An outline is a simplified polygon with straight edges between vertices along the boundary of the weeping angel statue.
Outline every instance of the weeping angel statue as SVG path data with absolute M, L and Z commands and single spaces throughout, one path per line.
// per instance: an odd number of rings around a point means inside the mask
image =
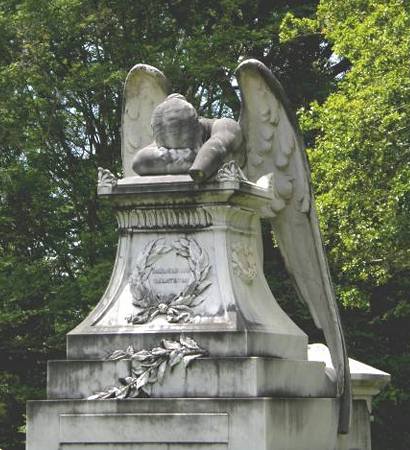
M 249 181 L 271 190 L 273 200 L 270 208 L 265 215 L 270 221 L 281 252 L 300 298 L 307 304 L 316 325 L 323 330 L 331 355 L 336 374 L 337 393 L 340 398 L 339 433 L 346 433 L 349 427 L 351 400 L 349 368 L 342 328 L 327 261 L 324 251 L 311 186 L 309 167 L 301 134 L 297 122 L 281 85 L 265 65 L 256 60 L 246 60 L 239 65 L 236 71 L 241 97 L 241 111 L 239 121 L 227 118 L 213 119 L 199 117 L 194 107 L 180 94 L 169 94 L 168 82 L 163 74 L 153 67 L 140 64 L 133 67 L 128 76 L 125 83 L 122 119 L 122 156 L 125 176 L 189 174 L 195 183 L 201 183 L 212 178 L 225 162 L 235 161 Z

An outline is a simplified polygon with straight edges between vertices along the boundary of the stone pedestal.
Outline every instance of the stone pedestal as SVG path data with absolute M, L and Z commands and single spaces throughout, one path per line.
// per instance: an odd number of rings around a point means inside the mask
M 370 430 L 371 412 L 371 400 L 389 380 L 389 375 L 353 360 L 349 361 L 352 369 L 353 411 L 351 432 L 346 436 L 337 435 L 338 407 L 334 384 L 331 380 L 334 375 L 329 364 L 327 348 L 321 344 L 310 346 L 309 356 L 314 359 L 322 358 L 326 361 L 293 361 L 264 357 L 220 358 L 200 358 L 186 369 L 178 365 L 164 380 L 162 384 L 154 384 L 149 391 L 151 398 L 116 400 L 83 400 L 91 393 L 116 384 L 119 378 L 131 375 L 131 360 L 113 361 L 50 361 L 48 368 L 47 400 L 28 402 L 27 450 L 34 450 L 164 450 L 175 449 L 294 450 L 371 450 Z
M 281 309 L 272 295 L 264 277 L 260 225 L 260 216 L 273 199 L 270 192 L 252 183 L 233 178 L 222 183 L 195 185 L 188 176 L 132 177 L 117 181 L 107 176 L 101 178 L 97 191 L 115 206 L 118 218 L 119 240 L 116 262 L 109 285 L 101 301 L 86 319 L 67 336 L 67 361 L 49 361 L 47 387 L 48 400 L 29 402 L 27 414 L 28 420 L 27 450 L 203 450 L 326 450 L 363 447 L 343 447 L 337 433 L 339 407 L 332 370 L 322 361 L 309 361 L 307 357 L 307 337 Z M 145 385 L 145 393 L 150 398 L 91 400 L 85 399 L 133 375 L 133 361 L 129 358 L 118 360 L 105 360 L 108 354 L 132 346 L 137 350 L 157 348 L 162 339 L 175 340 L 182 334 L 194 339 L 209 354 L 186 368 L 180 363 L 167 371 L 164 379 Z
M 28 413 L 32 420 L 32 426 L 28 431 L 29 442 L 36 442 L 36 449 L 87 450 L 222 450 L 232 449 L 239 450 L 291 450 L 328 450 L 335 448 L 337 431 L 337 406 L 334 399 L 329 399 L 231 398 L 220 399 L 216 398 L 194 399 L 152 399 L 100 401 L 84 401 L 64 400 L 49 402 L 34 402 L 28 405 Z M 317 427 L 319 420 L 321 427 Z
M 158 343 L 161 338 L 188 333 L 214 356 L 235 356 L 258 355 L 300 359 L 306 359 L 307 337 L 287 316 L 274 299 L 264 277 L 260 224 L 260 214 L 272 201 L 271 193 L 252 183 L 234 180 L 197 186 L 187 175 L 152 177 L 132 177 L 121 180 L 115 185 L 99 185 L 99 193 L 116 207 L 120 235 L 116 262 L 110 283 L 102 299 L 87 319 L 67 336 L 67 351 L 69 359 L 102 358 L 110 351 L 132 344 L 137 348 L 147 348 Z M 185 291 L 191 299 L 178 304 Z M 138 308 L 139 297 L 143 299 Z

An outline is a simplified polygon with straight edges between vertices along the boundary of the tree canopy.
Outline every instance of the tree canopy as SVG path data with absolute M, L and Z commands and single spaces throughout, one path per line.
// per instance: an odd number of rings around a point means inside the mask
M 410 237 L 410 74 L 408 62 L 410 51 L 410 25 L 409 4 L 401 1 L 349 1 L 342 2 L 332 1 L 321 2 L 317 11 L 317 22 L 324 35 L 333 45 L 333 50 L 338 59 L 347 59 L 352 67 L 337 81 L 337 88 L 322 104 L 314 102 L 300 114 L 305 129 L 317 137 L 309 150 L 320 213 L 339 297 L 344 309 L 350 352 L 392 374 L 392 384 L 377 401 L 380 406 L 376 415 L 375 447 L 394 449 L 409 446 L 410 434 L 405 423 L 409 413 L 410 346 L 409 331 L 410 305 L 409 301 Z M 400 441 L 385 431 L 391 427 L 401 431 Z
M 24 411 L 26 399 L 45 398 L 45 361 L 64 356 L 64 335 L 78 323 L 98 301 L 109 279 L 115 251 L 116 236 L 113 212 L 96 198 L 96 173 L 98 165 L 120 172 L 120 121 L 122 86 L 129 68 L 140 61 L 160 68 L 173 83 L 172 89 L 185 95 L 204 115 L 237 117 L 240 109 L 237 90 L 230 80 L 241 57 L 254 57 L 264 62 L 279 78 L 299 114 L 308 148 L 321 223 L 351 355 L 393 374 L 392 384 L 380 397 L 375 410 L 374 449 L 408 449 L 410 442 L 406 421 L 410 413 L 409 388 L 409 215 L 409 103 L 410 6 L 403 0 L 287 0 L 209 0 L 152 0 L 148 2 L 129 0 L 0 0 L 0 227 L 0 449 L 21 450 L 24 446 Z M 270 235 L 265 233 L 265 258 L 270 284 L 279 301 L 313 339 L 321 339 L 305 309 L 298 304 Z

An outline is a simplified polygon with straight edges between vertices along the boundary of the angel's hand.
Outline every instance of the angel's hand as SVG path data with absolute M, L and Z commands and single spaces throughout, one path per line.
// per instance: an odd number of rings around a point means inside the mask
M 211 136 L 211 138 L 206 141 L 199 150 L 198 155 L 189 171 L 189 173 L 195 182 L 199 183 L 204 181 L 210 177 L 222 164 L 225 157 L 228 151 L 222 140 L 217 136 Z

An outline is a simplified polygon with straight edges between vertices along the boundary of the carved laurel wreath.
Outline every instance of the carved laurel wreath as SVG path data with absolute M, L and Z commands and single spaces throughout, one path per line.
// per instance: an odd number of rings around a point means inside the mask
M 156 239 L 147 244 L 137 260 L 135 268 L 129 279 L 130 288 L 133 299 L 133 305 L 139 309 L 136 313 L 126 317 L 127 322 L 134 324 L 142 324 L 150 321 L 159 315 L 164 315 L 169 323 L 173 323 L 190 320 L 194 313 L 193 309 L 205 300 L 197 297 L 210 286 L 211 282 L 206 281 L 211 267 L 208 255 L 193 238 L 183 237 L 170 244 L 166 244 L 163 238 Z M 152 288 L 149 278 L 158 259 L 171 251 L 175 251 L 177 255 L 185 258 L 188 263 L 191 275 L 189 283 L 180 293 L 167 295 L 156 292 Z

